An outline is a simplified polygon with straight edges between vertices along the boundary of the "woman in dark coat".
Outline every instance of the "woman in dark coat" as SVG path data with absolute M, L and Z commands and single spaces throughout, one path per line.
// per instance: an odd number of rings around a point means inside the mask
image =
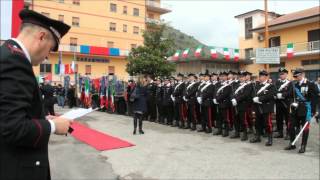
M 147 82 L 145 78 L 139 78 L 138 81 L 137 86 L 136 86 L 134 91 L 136 91 L 131 94 L 131 98 L 133 101 L 134 125 L 134 129 L 133 134 L 136 134 L 137 123 L 139 122 L 139 132 L 140 134 L 144 134 L 144 132 L 142 129 L 142 120 L 143 116 L 147 111 L 147 90 L 146 88 Z

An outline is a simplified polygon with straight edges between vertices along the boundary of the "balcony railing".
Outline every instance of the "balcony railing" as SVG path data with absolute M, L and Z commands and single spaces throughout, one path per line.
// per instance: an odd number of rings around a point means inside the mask
M 58 51 L 73 53 L 81 53 L 80 51 L 80 47 L 78 44 L 77 46 L 66 44 L 61 44 L 59 45 L 59 49 Z M 123 49 L 119 49 L 120 53 L 120 56 L 128 56 L 130 51 L 128 50 Z
M 294 54 L 298 56 L 312 54 L 320 53 L 320 40 L 316 41 L 314 41 L 298 43 L 294 43 L 293 46 L 293 50 Z M 239 50 L 241 60 L 242 59 L 255 59 L 256 54 L 255 53 L 255 49 L 249 53 L 247 53 L 246 54 L 245 49 L 240 49 L 242 50 Z M 287 51 L 287 45 L 282 45 L 277 47 L 280 48 L 280 57 L 286 57 Z
M 166 11 L 170 12 L 171 6 L 167 4 L 158 2 L 157 1 L 147 0 L 146 3 L 147 6 L 160 9 L 166 10 Z
M 151 23 L 158 24 L 158 25 L 162 23 L 161 20 L 159 20 L 151 18 L 146 18 L 146 22 L 149 23 Z

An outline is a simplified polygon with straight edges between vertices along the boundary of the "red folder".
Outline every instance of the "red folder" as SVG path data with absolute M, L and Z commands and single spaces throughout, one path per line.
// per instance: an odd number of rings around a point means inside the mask
M 134 144 L 132 144 L 126 141 L 120 139 L 103 133 L 92 129 L 81 124 L 77 122 L 73 122 L 71 126 L 72 130 L 71 135 L 78 140 L 83 142 L 96 149 L 96 150 L 103 151 L 107 150 L 116 149 L 134 146 Z

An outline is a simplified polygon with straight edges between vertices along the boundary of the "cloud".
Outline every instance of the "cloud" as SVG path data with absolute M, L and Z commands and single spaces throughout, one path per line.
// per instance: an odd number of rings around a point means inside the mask
M 162 16 L 162 18 L 169 22 L 174 27 L 194 37 L 205 44 L 223 47 L 238 47 L 238 34 L 239 28 L 238 21 L 233 17 L 239 14 L 256 9 L 263 9 L 264 4 L 262 0 L 251 1 L 245 0 L 234 1 L 200 0 L 162 0 L 162 3 L 168 4 L 171 8 L 172 12 Z M 275 0 L 268 3 L 269 11 L 274 11 L 278 13 L 283 14 L 292 12 L 320 5 L 318 1 L 311 0 L 297 1 L 277 1 Z

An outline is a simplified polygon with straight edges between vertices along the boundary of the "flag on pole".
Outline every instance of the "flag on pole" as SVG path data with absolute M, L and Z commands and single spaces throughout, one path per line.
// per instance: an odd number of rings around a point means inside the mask
M 217 51 L 215 47 L 210 47 L 210 51 L 211 57 L 212 59 L 216 59 L 218 56 L 217 55 Z
M 202 46 L 198 46 L 196 49 L 194 56 L 196 57 L 200 57 L 201 55 L 202 50 Z
M 229 49 L 227 48 L 223 48 L 223 50 L 224 56 L 226 60 L 230 60 L 230 58 Z
M 59 64 L 55 64 L 55 73 L 56 75 L 60 74 L 60 65 Z
M 239 49 L 234 49 L 234 60 L 236 63 L 239 59 Z
M 1 0 L 0 3 L 0 20 L 1 24 L 0 29 L 0 39 L 2 40 L 6 40 L 17 36 L 19 32 L 19 28 L 21 23 L 21 21 L 19 17 L 19 13 L 24 7 L 24 0 Z
M 173 57 L 174 60 L 178 60 L 181 52 L 180 50 L 177 50 Z
M 65 74 L 70 74 L 70 65 L 69 64 L 65 64 Z
M 64 75 L 65 73 L 65 65 L 64 64 L 60 64 L 60 70 L 59 68 L 60 72 L 60 75 Z
M 88 104 L 90 96 L 90 82 L 89 78 L 86 78 L 85 81 L 85 104 L 89 105 Z
M 294 55 L 294 48 L 293 43 L 288 43 L 287 46 L 287 58 L 292 58 Z
M 75 61 L 72 61 L 71 68 L 71 72 L 72 74 L 75 73 L 75 67 L 76 69 L 75 65 Z
M 184 50 L 182 56 L 183 58 L 187 58 L 189 53 L 189 50 L 191 49 L 188 48 Z

